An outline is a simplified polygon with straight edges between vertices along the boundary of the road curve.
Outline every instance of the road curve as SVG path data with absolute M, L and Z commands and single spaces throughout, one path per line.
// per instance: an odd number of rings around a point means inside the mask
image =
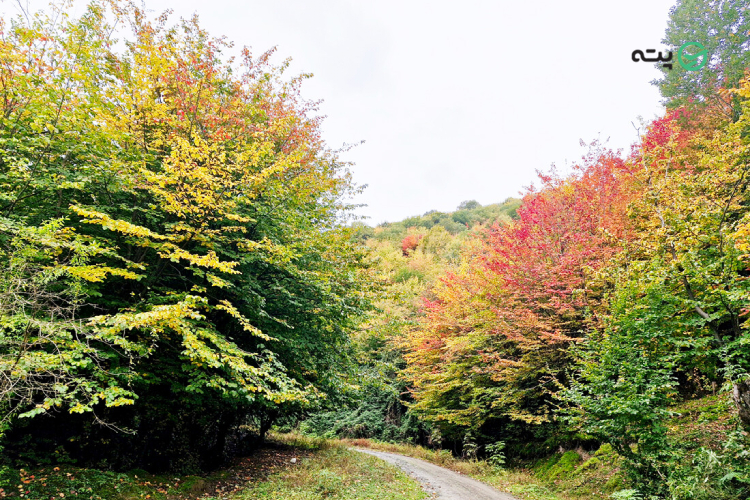
M 358 448 L 352 448 L 356 451 L 373 455 L 397 466 L 418 481 L 429 494 L 434 498 L 442 500 L 519 500 L 515 497 L 501 492 L 481 482 L 455 472 L 425 461 L 401 455 Z

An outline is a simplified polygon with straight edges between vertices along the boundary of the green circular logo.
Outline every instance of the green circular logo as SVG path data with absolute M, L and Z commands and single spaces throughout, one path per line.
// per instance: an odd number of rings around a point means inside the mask
M 678 62 L 686 71 L 696 71 L 701 69 L 708 63 L 708 55 L 707 51 L 703 45 L 697 42 L 686 42 L 679 48 L 678 55 Z M 689 47 L 692 50 L 685 52 Z M 691 48 L 695 46 L 695 50 Z

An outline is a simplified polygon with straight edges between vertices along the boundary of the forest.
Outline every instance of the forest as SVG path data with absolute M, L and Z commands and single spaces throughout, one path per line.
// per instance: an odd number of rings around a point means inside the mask
M 663 67 L 657 85 L 667 108 L 661 117 L 640 123 L 629 151 L 616 151 L 595 140 L 570 171 L 540 170 L 537 183 L 518 196 L 490 206 L 466 200 L 452 212 L 434 212 L 372 227 L 357 217 L 352 197 L 360 191 L 344 153 L 325 144 L 317 106 L 299 93 L 308 75 L 288 76 L 288 61 L 276 62 L 272 51 L 229 58 L 230 42 L 212 36 L 194 19 L 175 21 L 165 14 L 153 18 L 133 2 L 93 0 L 79 17 L 64 5 L 1 22 L 0 39 L 0 486 L 9 492 L 24 467 L 67 463 L 99 470 L 195 473 L 214 469 L 260 446 L 270 431 L 415 444 L 518 467 L 559 452 L 610 448 L 624 472 L 621 499 L 729 499 L 750 497 L 750 13 L 742 1 L 679 0 L 671 11 L 664 42 L 673 47 L 700 41 L 711 57 L 700 71 Z M 682 407 L 711 398 L 723 423 L 710 440 L 677 437 L 674 423 Z

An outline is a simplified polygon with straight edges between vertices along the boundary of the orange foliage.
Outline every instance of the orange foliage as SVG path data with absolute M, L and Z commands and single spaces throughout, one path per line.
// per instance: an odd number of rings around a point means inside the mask
M 424 235 L 411 233 L 404 238 L 401 243 L 402 252 L 404 256 L 408 256 L 418 247 L 419 243 L 423 236 Z
M 527 421 L 539 421 L 547 410 L 540 401 L 549 400 L 541 386 L 548 370 L 562 370 L 566 359 L 565 349 L 569 342 L 581 337 L 589 320 L 583 311 L 595 309 L 602 293 L 591 284 L 591 278 L 630 238 L 626 205 L 636 196 L 631 169 L 636 168 L 615 154 L 594 146 L 582 165 L 576 166 L 572 175 L 562 178 L 555 173 L 540 175 L 542 190 L 529 189 L 518 212 L 518 219 L 506 225 L 496 225 L 485 230 L 466 253 L 464 265 L 455 272 L 446 274 L 433 290 L 435 299 L 425 301 L 424 316 L 420 326 L 405 342 L 417 411 L 435 420 L 445 420 L 460 425 L 479 425 L 492 412 Z M 528 388 L 514 393 L 521 385 Z

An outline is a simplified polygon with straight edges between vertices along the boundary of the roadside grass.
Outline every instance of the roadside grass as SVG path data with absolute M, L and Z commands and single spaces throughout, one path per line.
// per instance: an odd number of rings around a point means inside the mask
M 419 485 L 395 467 L 377 458 L 347 449 L 342 442 L 332 440 L 312 441 L 302 435 L 293 434 L 289 435 L 275 435 L 274 439 L 305 449 L 310 445 L 319 451 L 308 458 L 302 458 L 298 464 L 271 476 L 265 481 L 252 485 L 232 498 L 239 500 L 307 500 L 330 499 L 353 500 L 419 500 L 429 498 Z
M 386 443 L 365 439 L 344 439 L 340 441 L 351 447 L 369 448 L 374 450 L 401 454 L 427 461 L 484 482 L 502 491 L 510 493 L 524 500 L 566 500 L 570 497 L 560 495 L 543 482 L 534 477 L 531 471 L 524 469 L 504 469 L 480 460 L 466 460 L 453 457 L 448 450 L 433 450 L 409 444 L 400 444 Z
M 619 467 L 620 460 L 609 445 L 604 445 L 592 455 L 580 449 L 557 454 L 529 463 L 525 467 L 511 468 L 498 467 L 481 460 L 466 460 L 453 457 L 448 450 L 433 450 L 413 445 L 385 443 L 364 439 L 344 439 L 343 442 L 350 446 L 402 454 L 428 461 L 474 478 L 491 485 L 501 491 L 507 492 L 525 500 L 602 500 L 611 498 L 613 492 L 623 488 L 623 483 Z
M 281 433 L 270 431 L 266 439 L 270 442 L 302 450 L 319 451 L 329 449 L 333 447 L 340 447 L 341 443 L 337 440 L 328 439 L 322 437 L 310 436 L 294 432 L 286 433 Z

